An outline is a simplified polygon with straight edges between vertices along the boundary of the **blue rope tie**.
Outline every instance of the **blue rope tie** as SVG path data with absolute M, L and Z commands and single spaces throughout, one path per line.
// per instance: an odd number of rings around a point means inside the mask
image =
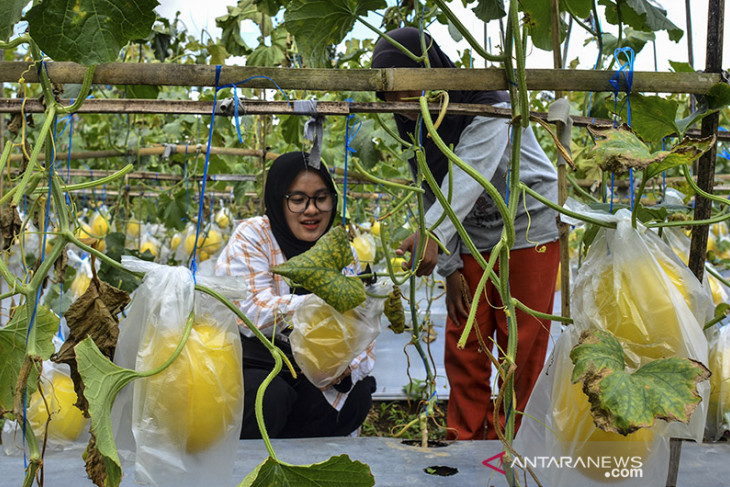
M 197 247 L 199 238 L 204 202 L 205 188 L 209 164 L 209 159 L 212 141 L 217 98 L 219 87 L 219 82 L 222 65 L 216 65 L 215 88 L 213 108 L 211 119 L 205 160 L 204 173 L 201 188 L 195 239 L 193 250 L 191 266 L 194 281 L 197 285 L 196 276 L 197 266 L 196 261 Z
M 357 115 L 351 114 L 346 117 L 345 151 L 344 172 L 343 197 L 343 225 L 346 225 L 347 205 L 347 194 L 348 172 L 348 157 L 350 153 L 356 153 L 355 149 L 351 147 L 351 143 L 354 139 L 362 126 L 362 121 L 357 119 L 356 123 L 357 123 L 355 130 L 350 137 L 350 120 L 354 119 Z M 351 97 L 346 100 L 348 104 L 352 102 Z
M 615 48 L 614 55 L 615 59 L 619 62 L 620 67 L 609 80 L 614 90 L 614 112 L 618 114 L 618 96 L 620 89 L 620 81 L 622 73 L 626 87 L 626 92 L 627 124 L 631 127 L 631 119 L 630 96 L 633 80 L 633 74 L 635 53 L 631 47 Z M 629 168 L 630 184 L 630 206 L 633 211 L 634 199 L 633 168 Z M 613 206 L 614 177 L 612 173 L 612 178 L 611 213 Z M 626 62 L 622 62 L 620 58 L 622 53 L 627 58 Z M 614 116 L 614 127 L 617 126 L 616 116 Z

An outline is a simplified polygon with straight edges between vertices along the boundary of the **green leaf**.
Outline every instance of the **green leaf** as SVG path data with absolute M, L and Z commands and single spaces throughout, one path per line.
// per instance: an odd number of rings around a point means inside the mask
M 354 308 L 366 300 L 366 295 L 364 285 L 360 279 L 347 277 L 342 274 L 341 270 L 353 261 L 353 254 L 344 226 L 336 226 L 319 239 L 315 245 L 308 251 L 294 257 L 283 264 L 273 267 L 272 272 L 287 277 L 299 285 L 312 292 L 339 311 L 344 312 Z
M 380 153 L 376 148 L 373 139 L 373 134 L 375 123 L 371 118 L 363 121 L 356 135 L 350 145 L 356 150 L 355 154 L 362 164 L 365 169 L 372 169 L 380 160 Z
M 624 29 L 624 34 L 619 45 L 618 38 L 609 33 L 603 33 L 603 53 L 608 56 L 613 56 L 615 49 L 619 47 L 631 47 L 635 53 L 639 53 L 648 42 L 655 40 L 655 34 L 651 32 L 638 31 L 629 26 Z
M 215 18 L 216 26 L 222 29 L 221 40 L 227 52 L 234 56 L 240 56 L 249 54 L 251 50 L 247 45 L 241 36 L 241 20 L 246 17 L 246 7 L 243 8 L 239 6 L 235 7 L 227 6 L 228 14 Z M 246 6 L 254 12 L 256 12 L 255 6 Z
M 365 17 L 371 11 L 387 8 L 386 0 L 292 0 L 286 8 L 284 26 L 295 38 L 299 49 L 302 54 L 307 67 L 332 67 L 331 60 L 334 46 L 339 45 L 345 37 L 353 28 L 355 22 L 359 16 Z
M 678 103 L 676 100 L 671 100 L 656 96 L 646 96 L 638 94 L 630 94 L 631 122 L 631 129 L 640 137 L 649 143 L 660 143 L 664 137 L 680 132 L 675 123 L 675 118 L 677 113 Z M 627 120 L 627 106 L 624 106 L 621 114 L 624 120 Z
M 687 72 L 694 73 L 695 71 L 693 67 L 687 62 L 683 62 L 671 61 L 670 59 L 669 63 L 674 72 Z
M 560 0 L 561 11 L 567 10 L 571 13 L 579 18 L 584 19 L 588 17 L 591 13 L 593 4 L 593 0 Z
M 246 58 L 246 66 L 280 66 L 286 61 L 286 57 L 288 34 L 285 29 L 279 27 L 272 32 L 270 36 L 270 45 L 267 46 L 262 40 L 258 47 Z
M 160 211 L 158 215 L 160 219 L 164 223 L 166 227 L 181 230 L 185 229 L 185 222 L 187 219 L 186 209 L 187 203 L 187 196 L 185 188 L 170 196 L 162 193 L 159 198 L 159 205 L 158 207 Z
M 84 384 L 84 394 L 89 404 L 89 414 L 91 418 L 91 430 L 96 442 L 96 447 L 101 455 L 106 474 L 105 486 L 114 487 L 120 485 L 122 470 L 114 439 L 111 418 L 111 408 L 118 393 L 129 383 L 142 375 L 134 371 L 122 368 L 114 364 L 101 353 L 91 338 L 86 338 L 77 345 L 75 349 L 78 369 Z
M 584 392 L 588 396 L 594 421 L 598 427 L 604 430 L 626 435 L 640 428 L 651 427 L 656 419 L 688 423 L 696 407 L 701 400 L 696 388 L 697 384 L 709 378 L 710 372 L 703 364 L 691 359 L 677 357 L 663 358 L 648 362 L 631 374 L 625 370 L 624 353 L 620 343 L 612 334 L 604 330 L 583 331 L 579 342 L 569 354 L 574 365 L 572 383 L 582 382 Z
M 586 150 L 584 155 L 585 159 L 594 163 L 604 170 L 620 174 L 627 172 L 630 168 L 641 170 L 651 167 L 647 177 L 651 177 L 669 168 L 682 164 L 689 164 L 698 158 L 714 144 L 714 137 L 694 140 L 686 138 L 669 151 L 650 152 L 649 147 L 625 124 L 617 128 L 589 125 L 587 128 L 596 139 L 596 145 Z
M 500 19 L 506 16 L 506 13 L 503 0 L 478 0 L 477 5 L 472 10 L 477 17 L 484 22 L 488 22 L 492 20 Z
M 305 487 L 369 487 L 375 484 L 374 478 L 370 470 L 369 466 L 358 461 L 351 460 L 348 456 L 343 454 L 319 463 L 308 465 L 290 465 L 280 463 L 270 457 L 260 464 L 240 483 L 238 487 L 286 487 L 290 486 Z
M 141 279 L 130 273 L 119 269 L 101 260 L 101 266 L 98 275 L 100 279 L 108 283 L 129 293 L 133 292 L 141 284 Z M 118 232 L 111 232 L 105 239 L 107 246 L 106 255 L 115 261 L 121 262 L 121 255 L 128 255 L 133 254 L 125 248 L 125 234 Z
M 0 41 L 8 40 L 13 31 L 13 27 L 21 18 L 23 9 L 29 2 L 29 0 L 3 0 L 0 4 Z
M 675 145 L 667 155 L 661 160 L 650 165 L 647 172 L 647 178 L 653 177 L 668 169 L 685 164 L 689 164 L 698 158 L 713 146 L 716 140 L 714 136 L 701 139 L 693 139 L 686 136 L 679 144 Z
M 553 51 L 553 45 L 550 6 L 550 2 L 543 0 L 523 0 L 520 4 L 522 9 L 526 15 L 526 25 L 528 28 L 534 45 L 539 48 L 548 51 Z M 560 35 L 561 43 L 564 39 L 567 31 L 567 26 L 561 18 L 560 23 Z
M 707 107 L 711 110 L 720 109 L 730 105 L 730 87 L 725 83 L 717 83 L 713 85 L 705 96 Z
M 31 316 L 32 308 L 24 304 L 17 308 L 7 325 L 0 329 L 0 371 L 0 411 L 12 411 L 14 404 L 14 395 L 19 373 L 26 357 L 26 338 L 28 334 L 28 326 Z M 52 337 L 58 330 L 59 318 L 44 306 L 38 306 L 33 327 L 35 331 L 35 348 L 41 359 L 47 360 L 55 350 L 52 341 Z M 35 382 L 32 378 L 28 382 L 29 387 L 28 394 L 33 391 Z
M 599 0 L 598 4 L 606 7 L 605 12 L 606 20 L 613 25 L 619 25 L 619 17 L 617 9 L 620 9 L 620 19 L 623 24 L 628 25 L 637 30 L 650 31 L 658 31 L 663 30 L 667 31 L 670 40 L 678 42 L 683 35 L 683 31 L 669 20 L 665 10 L 655 6 L 648 0 L 616 0 L 616 2 L 609 0 Z
M 87 66 L 116 61 L 121 48 L 133 39 L 140 39 L 148 37 L 157 14 L 153 10 L 158 4 L 157 0 L 44 0 L 29 11 L 26 15 L 31 36 L 43 51 L 56 61 L 73 61 Z
M 160 90 L 159 86 L 151 85 L 126 85 L 126 97 L 130 98 L 139 99 L 157 99 L 159 94 Z

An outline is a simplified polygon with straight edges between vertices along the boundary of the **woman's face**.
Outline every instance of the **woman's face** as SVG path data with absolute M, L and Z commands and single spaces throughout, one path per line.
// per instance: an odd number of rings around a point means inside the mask
M 309 199 L 306 203 L 306 208 L 301 214 L 290 211 L 286 196 L 283 202 L 286 221 L 293 235 L 300 240 L 314 242 L 326 232 L 331 216 L 331 211 L 321 211 L 315 204 L 315 198 Z M 301 171 L 288 189 L 287 194 L 297 193 L 290 197 L 293 208 L 295 201 L 305 199 L 305 196 L 312 197 L 319 195 L 320 199 L 324 193 L 329 194 L 329 189 L 320 175 L 312 171 Z

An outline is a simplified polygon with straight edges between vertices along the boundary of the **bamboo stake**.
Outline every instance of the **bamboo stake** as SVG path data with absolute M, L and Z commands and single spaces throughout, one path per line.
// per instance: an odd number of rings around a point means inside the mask
M 417 68 L 357 69 L 303 69 L 239 66 L 223 66 L 219 84 L 235 83 L 253 76 L 263 76 L 275 80 L 279 87 L 286 90 L 343 91 L 461 90 L 480 90 L 486 85 L 493 89 L 508 89 L 507 79 L 503 70 L 494 68 L 460 69 L 437 69 L 426 76 Z M 109 63 L 97 66 L 92 83 L 106 85 L 215 86 L 215 66 L 187 64 L 182 65 L 168 64 Z M 614 92 L 609 80 L 613 73 L 608 71 L 570 70 L 570 76 L 565 76 L 565 70 L 531 69 L 526 71 L 527 88 L 531 90 L 596 91 Z M 712 85 L 721 81 L 719 73 L 702 73 L 644 72 L 636 71 L 633 77 L 633 90 L 639 92 L 686 93 L 705 94 Z M 68 62 L 47 62 L 50 79 L 58 83 L 81 83 L 85 72 L 84 66 Z M 30 65 L 26 62 L 0 62 L 0 82 L 17 82 Z M 242 88 L 269 89 L 275 87 L 269 79 L 255 78 L 246 83 Z M 26 82 L 37 83 L 37 73 L 34 69 L 24 75 Z
M 557 223 L 559 235 L 561 279 L 561 316 L 570 318 L 570 267 L 569 244 L 569 225 L 558 220 Z M 562 64 L 560 47 L 561 43 L 560 34 L 560 15 L 559 0 L 551 0 L 551 17 L 554 67 L 561 70 Z M 557 170 L 558 174 L 558 204 L 563 206 L 567 199 L 567 185 L 566 160 L 558 154 Z M 557 136 L 561 141 L 565 127 L 562 122 L 556 122 Z M 562 91 L 555 90 L 555 100 L 561 99 L 563 95 Z
M 720 73 L 722 69 L 724 9 L 724 0 L 709 0 L 708 9 L 707 43 L 706 52 L 706 72 L 715 73 Z M 690 253 L 688 265 L 699 281 L 702 283 L 706 257 L 709 225 L 692 226 Z M 713 145 L 707 152 L 700 157 L 697 178 L 697 185 L 704 191 L 711 194 L 713 190 L 717 146 Z M 666 487 L 676 487 L 681 451 L 681 440 L 673 438 L 670 441 L 670 459 Z M 698 194 L 695 198 L 695 206 L 694 219 L 699 221 L 711 217 L 712 202 Z M 719 123 L 719 112 L 702 119 L 701 130 L 703 136 L 710 136 L 718 133 Z

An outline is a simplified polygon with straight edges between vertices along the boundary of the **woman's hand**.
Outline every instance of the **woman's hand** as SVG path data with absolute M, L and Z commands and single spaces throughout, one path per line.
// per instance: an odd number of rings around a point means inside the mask
M 438 259 L 438 245 L 436 241 L 427 236 L 421 259 L 416 258 L 414 262 L 420 262 L 416 270 L 416 276 L 430 275 L 435 269 Z M 395 251 L 396 255 L 402 256 L 407 252 L 413 253 L 417 244 L 418 233 L 414 233 L 403 240 L 399 247 Z M 411 260 L 406 262 L 406 270 L 412 268 L 414 261 L 413 257 Z
M 324 386 L 319 388 L 321 391 L 325 391 L 330 388 L 333 387 L 338 384 L 344 379 L 351 374 L 351 370 L 350 366 L 348 366 L 343 373 L 328 384 Z
M 461 326 L 463 320 L 465 320 L 468 316 L 470 304 L 471 304 L 472 296 L 469 286 L 461 272 L 456 271 L 446 278 L 446 305 L 448 316 L 456 325 Z

